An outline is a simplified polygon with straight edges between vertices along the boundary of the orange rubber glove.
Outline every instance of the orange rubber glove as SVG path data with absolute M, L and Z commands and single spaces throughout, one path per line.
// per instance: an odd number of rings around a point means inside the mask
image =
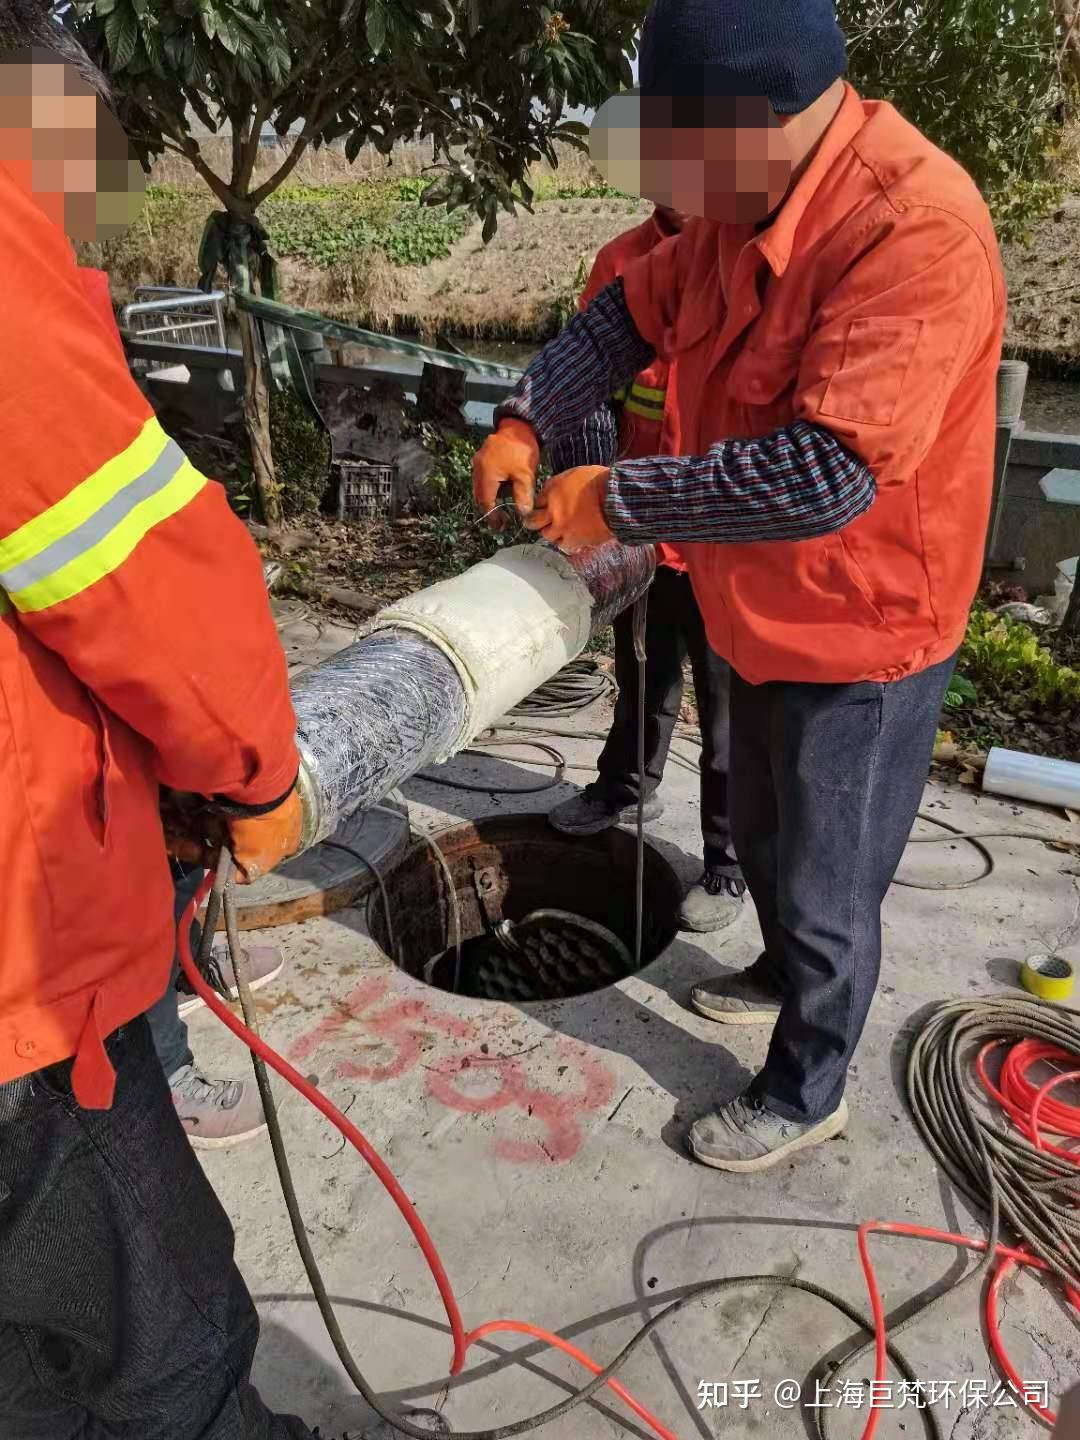
M 238 883 L 250 883 L 273 870 L 299 850 L 303 827 L 303 810 L 299 791 L 294 789 L 282 804 L 267 814 L 255 817 L 226 816 L 230 848 L 236 863 Z
M 525 519 L 525 525 L 568 554 L 609 541 L 614 538 L 604 518 L 603 505 L 609 471 L 605 466 L 582 466 L 560 473 L 548 481 L 537 501 L 532 514 Z
M 182 796 L 164 790 L 162 796 L 162 816 L 167 853 L 185 862 L 213 869 L 222 846 L 227 845 L 235 858 L 237 883 L 249 883 L 268 873 L 299 849 L 304 816 L 299 791 L 294 789 L 278 807 L 264 815 L 244 817 L 225 814 L 202 797 Z
M 482 515 L 486 515 L 491 529 L 497 532 L 502 531 L 508 523 L 507 515 L 497 507 L 501 487 L 506 483 L 512 486 L 514 503 L 522 517 L 531 514 L 534 503 L 536 474 L 540 457 L 540 448 L 535 432 L 524 422 L 508 416 L 501 420 L 497 428 L 484 442 L 473 458 L 473 486 L 475 502 Z

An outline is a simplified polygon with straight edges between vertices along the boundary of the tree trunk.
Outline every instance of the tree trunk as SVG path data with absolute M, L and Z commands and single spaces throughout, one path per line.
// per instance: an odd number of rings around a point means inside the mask
M 1078 564 L 1068 607 L 1061 628 L 1062 633 L 1068 635 L 1080 635 L 1080 564 Z
M 266 362 L 255 318 L 243 309 L 237 309 L 237 315 L 244 361 L 244 384 L 243 413 L 251 453 L 252 471 L 259 497 L 261 516 L 269 531 L 276 532 L 281 528 L 282 518 L 279 488 L 276 478 L 272 449 L 270 422 L 270 388 L 266 371 Z
M 1061 33 L 1063 67 L 1070 72 L 1074 83 L 1080 83 L 1080 16 L 1078 16 L 1078 4 L 1080 0 L 1054 0 L 1055 13 Z

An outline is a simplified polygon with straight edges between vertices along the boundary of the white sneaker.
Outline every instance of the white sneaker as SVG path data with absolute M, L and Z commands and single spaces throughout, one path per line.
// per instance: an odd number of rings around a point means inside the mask
M 254 1081 L 209 1080 L 190 1063 L 174 1073 L 168 1081 L 177 1114 L 194 1148 L 219 1149 L 237 1145 L 263 1132 L 267 1127 L 258 1088 Z
M 243 948 L 243 952 L 247 965 L 246 975 L 250 989 L 254 992 L 273 981 L 282 971 L 284 964 L 282 952 L 277 947 L 257 945 Z M 220 969 L 230 999 L 237 1001 L 239 994 L 231 961 L 226 944 L 214 944 L 213 956 Z M 181 973 L 178 982 L 178 989 L 182 997 L 178 1006 L 179 1014 L 182 1018 L 203 1006 L 205 1002 L 189 990 L 185 976 Z

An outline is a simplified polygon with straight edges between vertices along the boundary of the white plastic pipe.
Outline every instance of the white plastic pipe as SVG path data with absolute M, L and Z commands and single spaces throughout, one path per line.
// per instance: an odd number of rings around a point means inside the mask
M 995 747 L 990 750 L 983 777 L 983 790 L 1012 798 L 1080 810 L 1080 764 Z

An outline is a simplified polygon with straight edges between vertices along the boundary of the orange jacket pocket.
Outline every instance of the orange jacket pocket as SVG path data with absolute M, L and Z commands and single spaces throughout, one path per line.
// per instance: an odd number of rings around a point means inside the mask
M 870 317 L 853 320 L 847 330 L 842 367 L 831 376 L 819 412 L 820 416 L 861 424 L 886 426 L 892 423 L 915 353 L 923 323 L 919 318 Z

